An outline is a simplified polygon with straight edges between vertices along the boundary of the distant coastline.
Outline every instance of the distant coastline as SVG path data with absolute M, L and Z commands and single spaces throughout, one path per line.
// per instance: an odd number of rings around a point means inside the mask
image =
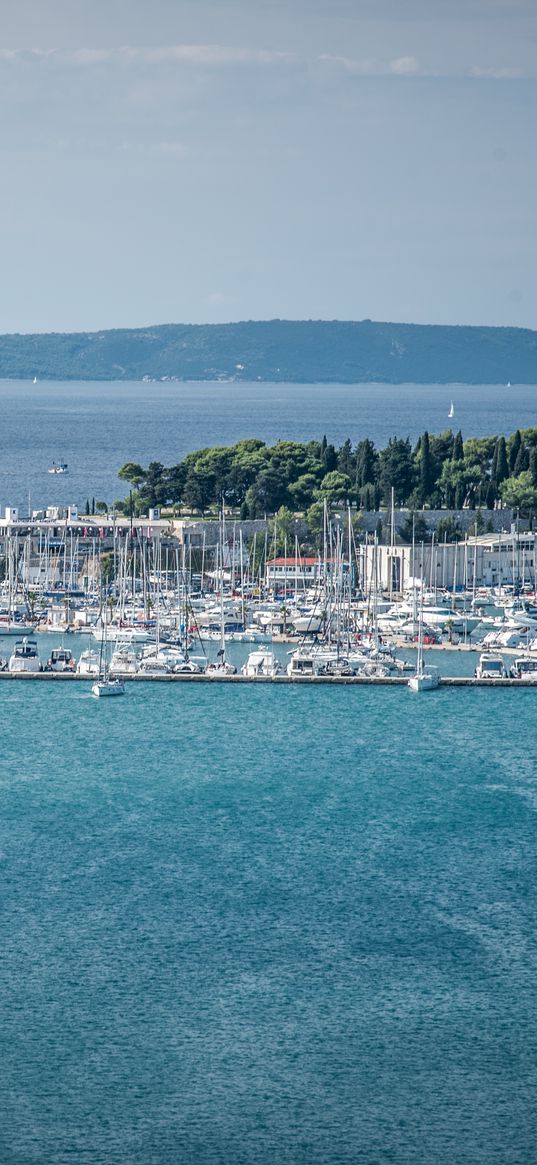
M 271 320 L 267 321 L 204 325 L 169 324 L 137 329 L 117 329 L 86 333 L 0 334 L 0 378 L 15 380 L 186 381 L 283 383 L 496 384 L 537 384 L 537 331 L 519 328 L 424 325 L 376 322 Z

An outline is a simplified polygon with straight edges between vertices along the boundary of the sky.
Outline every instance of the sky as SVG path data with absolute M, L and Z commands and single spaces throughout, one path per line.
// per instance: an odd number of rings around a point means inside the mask
M 178 322 L 219 322 L 248 319 L 369 319 L 432 323 L 537 326 L 537 121 L 537 0 L 2 0 L 0 28 L 0 332 L 74 331 Z

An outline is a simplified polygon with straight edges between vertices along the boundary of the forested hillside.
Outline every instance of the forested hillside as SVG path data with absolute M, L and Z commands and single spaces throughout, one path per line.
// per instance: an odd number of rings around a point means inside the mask
M 523 329 L 378 323 L 367 320 L 360 322 L 274 320 L 216 325 L 163 325 L 141 329 L 122 329 L 90 333 L 13 334 L 0 336 L 0 378 L 129 380 L 133 379 L 224 380 L 252 380 L 286 382 L 489 383 L 537 383 L 537 332 Z

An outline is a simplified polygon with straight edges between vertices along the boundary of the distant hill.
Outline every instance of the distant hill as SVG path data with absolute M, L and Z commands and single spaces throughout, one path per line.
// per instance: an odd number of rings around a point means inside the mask
M 537 332 L 528 329 L 379 323 L 367 320 L 359 322 L 274 320 L 270 321 L 207 325 L 170 324 L 138 329 L 118 329 L 90 333 L 10 334 L 0 336 L 0 377 L 76 380 L 158 379 L 199 380 L 253 380 L 282 382 L 495 383 L 537 383 Z

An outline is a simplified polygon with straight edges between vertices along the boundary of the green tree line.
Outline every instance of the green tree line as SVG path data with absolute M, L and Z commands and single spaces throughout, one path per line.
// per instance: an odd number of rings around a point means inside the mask
M 145 513 L 150 506 L 172 506 L 203 514 L 221 505 L 240 511 L 241 518 L 257 518 L 276 513 L 283 506 L 295 513 L 304 513 L 326 501 L 329 506 L 351 504 L 366 512 L 389 506 L 393 495 L 396 507 L 420 508 L 493 508 L 497 503 L 528 513 L 537 508 L 537 427 L 502 436 L 470 438 L 464 442 L 461 432 L 446 431 L 436 436 L 425 431 L 413 446 L 408 438 L 394 437 L 380 450 L 368 437 L 354 445 L 349 438 L 338 449 L 326 439 L 304 443 L 282 440 L 271 446 L 256 438 L 244 439 L 230 447 L 210 447 L 188 454 L 176 466 L 168 467 L 153 461 L 145 468 L 131 461 L 122 467 L 118 476 L 131 486 L 134 513 Z M 118 508 L 128 512 L 130 499 L 118 503 Z

